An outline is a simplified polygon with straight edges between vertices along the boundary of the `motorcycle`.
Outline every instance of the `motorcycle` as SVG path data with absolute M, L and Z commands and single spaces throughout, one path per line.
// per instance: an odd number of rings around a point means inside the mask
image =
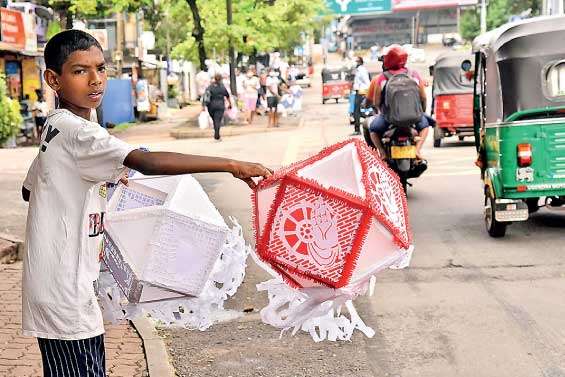
M 392 125 L 383 135 L 381 140 L 386 154 L 386 161 L 388 165 L 399 177 L 405 193 L 407 192 L 407 188 L 412 185 L 407 180 L 419 177 L 423 172 L 427 170 L 427 161 L 416 159 L 416 144 L 419 139 L 418 133 L 414 126 L 398 126 Z M 363 135 L 366 142 L 370 147 L 375 148 L 375 147 L 370 137 L 369 126 L 375 117 L 374 109 L 371 106 L 370 110 L 366 108 L 361 112 L 367 115 L 363 119 L 362 125 L 363 129 Z

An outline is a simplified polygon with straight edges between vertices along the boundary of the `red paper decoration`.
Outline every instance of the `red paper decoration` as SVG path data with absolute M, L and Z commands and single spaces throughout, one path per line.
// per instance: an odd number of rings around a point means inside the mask
M 261 181 L 253 195 L 256 254 L 288 283 L 295 287 L 327 286 L 340 289 L 398 261 L 409 247 L 412 241 L 408 223 L 406 200 L 399 178 L 361 140 L 353 139 L 329 147 L 313 157 L 281 169 L 268 179 Z

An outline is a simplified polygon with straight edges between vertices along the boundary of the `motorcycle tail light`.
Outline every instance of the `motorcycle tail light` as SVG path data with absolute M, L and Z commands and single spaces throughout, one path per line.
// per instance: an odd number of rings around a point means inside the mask
M 531 144 L 524 143 L 522 144 L 518 144 L 517 147 L 517 151 L 518 165 L 521 167 L 526 167 L 531 165 L 532 163 L 532 149 Z

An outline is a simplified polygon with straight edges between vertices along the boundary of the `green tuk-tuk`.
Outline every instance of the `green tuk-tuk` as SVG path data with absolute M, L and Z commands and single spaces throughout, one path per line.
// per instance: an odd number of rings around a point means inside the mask
M 474 128 L 479 156 L 477 163 L 481 168 L 485 198 L 485 222 L 488 233 L 493 237 L 503 237 L 510 222 L 527 220 L 530 214 L 543 206 L 552 209 L 565 205 L 565 16 L 534 18 L 505 25 L 476 38 L 472 46 L 475 54 L 474 91 Z

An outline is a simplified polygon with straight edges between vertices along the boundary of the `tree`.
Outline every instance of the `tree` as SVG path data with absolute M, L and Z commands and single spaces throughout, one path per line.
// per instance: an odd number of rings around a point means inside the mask
M 196 3 L 196 0 L 186 0 L 189 6 L 192 13 L 193 26 L 192 35 L 198 47 L 198 52 L 200 67 L 203 71 L 206 67 L 205 60 L 206 62 L 206 51 L 204 41 L 204 28 L 202 27 L 202 23 L 198 6 Z
M 0 146 L 4 145 L 6 141 L 17 134 L 19 127 L 23 120 L 20 114 L 20 107 L 17 100 L 13 100 L 7 96 L 7 90 L 4 76 L 0 73 Z
M 326 20 L 322 15 L 325 8 L 323 0 L 287 0 L 283 1 L 249 0 L 233 0 L 233 24 L 229 29 L 226 24 L 226 13 L 225 0 L 209 0 L 197 3 L 193 0 L 185 0 L 194 2 L 201 22 L 200 31 L 194 32 L 199 28 L 195 26 L 193 8 L 187 8 L 183 11 L 177 7 L 176 17 L 181 17 L 182 20 L 190 19 L 190 35 L 185 35 L 184 40 L 173 47 L 173 56 L 190 60 L 199 60 L 202 69 L 203 57 L 212 50 L 215 55 L 225 56 L 227 49 L 229 38 L 233 41 L 235 49 L 242 53 L 252 56 L 256 53 L 277 50 L 289 51 L 301 42 L 303 32 L 308 32 L 313 30 Z M 174 8 L 175 0 L 169 0 L 170 7 Z
M 517 15 L 531 8 L 531 16 L 539 15 L 541 8 L 541 0 L 490 0 L 488 4 L 487 15 L 487 29 L 490 30 L 498 27 L 508 22 L 511 16 Z M 461 19 L 460 32 L 462 37 L 467 40 L 472 40 L 480 34 L 480 5 L 478 7 L 464 11 Z
M 142 9 L 150 9 L 154 4 L 154 0 L 104 0 L 100 1 L 94 0 L 44 0 L 39 2 L 48 3 L 59 16 L 62 29 L 71 29 L 73 25 L 73 19 L 77 16 L 95 16 L 93 15 L 103 16 L 117 12 L 128 11 L 133 12 Z

